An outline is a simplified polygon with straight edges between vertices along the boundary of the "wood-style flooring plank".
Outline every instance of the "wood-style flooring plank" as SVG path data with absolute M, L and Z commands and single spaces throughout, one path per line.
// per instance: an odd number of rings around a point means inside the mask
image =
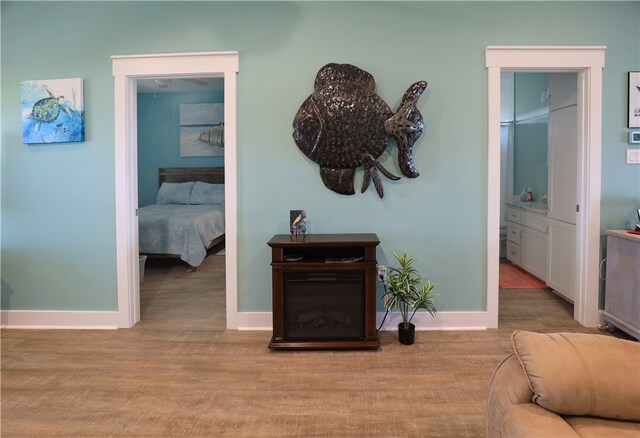
M 511 349 L 510 335 L 514 329 L 598 333 L 577 324 L 572 318 L 572 306 L 545 290 L 502 290 L 500 300 L 500 329 L 483 331 L 418 331 L 414 346 L 399 345 L 396 332 L 381 332 L 382 349 L 374 351 L 268 351 L 271 332 L 226 331 L 224 316 L 224 256 L 209 256 L 198 270 L 191 273 L 184 265 L 171 261 L 148 261 L 141 293 L 141 322 L 132 329 L 107 331 L 37 330 L 2 330 L 1 437 L 476 437 L 484 436 L 485 405 L 489 381 L 496 366 Z

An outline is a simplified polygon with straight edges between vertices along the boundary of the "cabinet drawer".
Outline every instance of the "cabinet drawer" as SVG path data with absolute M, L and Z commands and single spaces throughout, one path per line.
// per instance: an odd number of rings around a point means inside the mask
M 524 212 L 522 216 L 522 225 L 534 229 L 543 233 L 548 234 L 547 221 L 547 217 L 543 215 L 534 213 Z
M 507 220 L 510 222 L 514 222 L 520 224 L 522 223 L 522 211 L 517 209 L 511 208 L 509 207 L 507 210 Z
M 521 230 L 521 226 L 515 223 L 510 222 L 509 224 L 508 222 L 507 233 L 507 240 L 510 242 L 516 243 L 516 244 L 520 245 L 522 240 Z
M 521 264 L 522 257 L 522 253 L 521 246 L 511 241 L 507 241 L 507 259 L 513 263 L 519 265 Z

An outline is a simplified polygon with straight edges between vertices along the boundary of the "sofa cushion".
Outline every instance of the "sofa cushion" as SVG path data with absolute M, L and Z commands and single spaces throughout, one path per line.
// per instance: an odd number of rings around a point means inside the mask
M 561 437 L 565 438 L 576 437 L 580 437 L 562 417 L 558 415 L 532 403 L 521 404 L 513 405 L 503 420 L 501 427 L 501 437 L 508 438 L 556 438 Z
M 594 416 L 625 420 L 640 420 L 640 344 L 608 336 L 588 334 L 566 333 L 543 334 L 521 331 L 515 331 L 512 336 L 514 349 L 529 381 L 529 385 L 534 394 L 533 401 L 542 407 L 561 414 L 579 416 Z
M 640 423 L 636 422 L 612 420 L 594 417 L 566 417 L 565 420 L 581 438 L 600 438 L 605 437 L 628 438 L 636 438 L 640 437 Z

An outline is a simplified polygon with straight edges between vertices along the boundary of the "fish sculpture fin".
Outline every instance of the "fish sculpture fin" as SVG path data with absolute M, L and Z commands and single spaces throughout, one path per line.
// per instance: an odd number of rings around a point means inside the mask
M 424 120 L 416 105 L 419 98 L 427 86 L 427 81 L 420 81 L 411 85 L 405 93 L 397 112 L 385 122 L 385 131 L 395 138 L 398 149 L 398 159 L 401 171 L 406 176 L 410 178 L 414 178 L 419 176 L 419 172 L 417 171 L 413 162 L 413 146 L 422 133 L 424 128 Z
M 361 193 L 364 193 L 367 189 L 371 180 L 373 180 L 374 186 L 380 198 L 383 199 L 384 193 L 382 182 L 378 170 L 386 177 L 392 180 L 399 180 L 400 178 L 390 172 L 374 159 L 371 155 L 367 154 L 364 158 L 364 175 Z
M 354 83 L 363 88 L 373 93 L 375 89 L 375 80 L 371 74 L 357 67 L 350 64 L 345 64 L 329 63 L 320 69 L 316 76 L 314 87 L 316 91 L 325 87 L 330 84 L 338 82 L 345 82 Z
M 340 194 L 349 195 L 355 194 L 353 182 L 355 174 L 355 168 L 338 168 L 320 167 L 320 172 L 321 178 L 326 187 Z

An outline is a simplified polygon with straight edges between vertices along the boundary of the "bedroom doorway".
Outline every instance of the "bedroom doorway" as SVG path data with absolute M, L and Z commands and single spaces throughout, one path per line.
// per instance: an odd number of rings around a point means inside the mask
M 604 67 L 604 47 L 522 47 L 495 46 L 486 48 L 486 66 L 488 70 L 488 166 L 487 201 L 487 328 L 498 328 L 500 191 L 500 118 L 501 98 L 500 81 L 502 71 L 525 72 L 568 72 L 577 73 L 578 83 L 578 139 L 577 188 L 576 263 L 574 319 L 584 326 L 593 327 L 600 324 L 598 307 L 599 293 L 598 267 L 599 262 L 600 228 L 601 135 L 602 111 L 602 71 Z
M 238 70 L 238 52 L 207 52 L 148 55 L 112 56 L 115 96 L 116 241 L 117 286 L 118 290 L 118 326 L 122 328 L 133 327 L 140 319 L 140 302 L 138 228 L 137 106 L 137 82 L 144 79 L 175 78 L 221 77 L 224 81 L 225 147 L 224 163 L 225 171 L 225 266 L 225 328 L 237 329 L 237 200 L 236 177 L 236 77 Z
M 220 77 L 176 78 L 137 79 L 137 109 L 138 205 L 140 272 L 140 323 L 156 325 L 162 323 L 173 328 L 184 327 L 221 331 L 225 326 L 224 187 L 224 79 Z M 184 186 L 188 185 L 192 193 L 177 198 L 167 197 L 168 189 Z

